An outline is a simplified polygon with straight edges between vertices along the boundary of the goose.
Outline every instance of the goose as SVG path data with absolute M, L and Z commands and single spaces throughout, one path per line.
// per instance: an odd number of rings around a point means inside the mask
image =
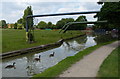
M 53 57 L 55 53 L 54 51 L 53 53 L 49 55 L 49 57 Z
M 30 69 L 33 70 L 31 66 L 27 66 L 26 69 Z
M 40 56 L 39 54 L 39 58 L 35 58 L 34 60 L 36 61 L 40 61 L 41 54 Z
M 9 65 L 4 68 L 12 68 L 16 69 L 15 64 L 15 62 L 13 62 L 13 65 Z

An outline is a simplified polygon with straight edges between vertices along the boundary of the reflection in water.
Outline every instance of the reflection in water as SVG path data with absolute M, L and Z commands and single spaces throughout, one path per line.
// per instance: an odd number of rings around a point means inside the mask
M 64 59 L 69 56 L 73 56 L 80 51 L 91 46 L 97 45 L 95 44 L 101 42 L 101 37 L 102 39 L 104 38 L 98 35 L 94 35 L 96 36 L 94 37 L 90 35 L 89 36 L 85 36 L 78 38 L 68 41 L 63 42 L 63 43 L 60 47 L 56 48 L 46 51 L 34 54 L 35 53 L 31 54 L 28 54 L 18 57 L 11 59 L 13 58 L 5 59 L 3 60 L 2 65 L 2 71 L 3 71 L 2 73 L 3 77 L 28 77 L 38 73 L 42 72 L 46 69 L 55 65 L 59 62 L 63 60 Z M 9 64 L 15 62 L 16 62 L 16 69 L 5 69 L 5 67 L 8 63 Z M 41 62 L 33 60 L 36 58 L 39 58 L 40 55 L 40 61 Z M 51 53 L 52 55 L 55 51 L 54 56 L 50 57 Z M 105 37 L 109 36 L 110 35 L 106 35 Z
M 87 40 L 85 44 L 85 48 L 90 47 L 96 45 L 96 43 L 94 39 L 96 37 L 87 37 Z
M 118 38 L 119 37 L 118 34 L 119 33 L 113 32 L 112 31 L 111 36 L 114 38 Z
M 32 76 L 33 75 L 37 73 L 35 72 L 40 72 L 36 69 L 36 65 L 34 61 L 34 55 L 29 55 L 31 56 L 26 56 L 27 60 L 26 68 L 27 66 L 26 70 L 27 68 L 27 74 L 28 76 Z
M 99 35 L 101 34 L 97 34 L 96 33 L 97 37 L 93 39 L 95 40 L 97 44 L 103 43 L 107 41 L 107 42 L 118 39 L 117 35 L 118 36 L 116 33 L 114 37 L 114 34 L 110 33 L 112 34 L 105 34 Z

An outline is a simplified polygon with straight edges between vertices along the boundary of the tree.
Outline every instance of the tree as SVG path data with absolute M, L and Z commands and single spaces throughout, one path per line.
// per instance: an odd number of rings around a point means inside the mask
M 52 28 L 52 22 L 48 22 L 47 27 L 48 28 Z
M 66 23 L 62 20 L 59 20 L 56 24 L 56 28 L 59 29 L 61 29 L 65 24 Z
M 33 15 L 33 13 L 31 7 L 32 6 L 28 6 L 27 9 L 24 10 L 24 13 L 22 23 L 24 27 L 25 29 L 26 27 L 26 17 L 29 15 Z M 32 28 L 33 26 L 33 18 L 28 18 L 28 28 Z
M 87 24 L 81 24 L 77 23 L 79 24 L 72 24 L 72 27 L 71 25 L 70 29 L 79 30 L 84 30 L 87 26 Z M 82 22 L 87 21 L 86 16 L 80 16 L 74 21 L 77 22 Z
M 74 19 L 72 18 L 63 18 L 57 22 L 56 25 L 57 28 L 60 29 L 67 23 L 72 22 L 74 22 Z
M 39 27 L 37 28 L 44 29 L 45 29 L 47 25 L 47 23 L 43 21 L 40 21 L 37 26 Z
M 0 21 L 0 27 L 2 27 L 2 21 Z
M 79 16 L 76 20 L 76 22 L 82 22 L 87 21 L 86 16 Z
M 17 19 L 17 22 L 18 24 L 22 24 L 23 20 L 21 17 L 18 21 Z
M 27 24 L 29 31 L 28 29 L 28 33 L 26 33 L 27 41 L 30 43 L 34 41 L 34 35 L 33 37 L 34 33 L 33 35 L 34 32 L 31 32 L 34 30 L 33 25 L 33 18 L 32 17 L 28 18 L 26 17 L 29 15 L 33 15 L 32 9 L 31 6 L 28 6 L 24 11 L 24 13 L 22 23 L 25 29 L 26 27 L 26 22 L 28 25 Z
M 0 22 L 0 26 L 2 26 L 2 28 L 5 28 L 7 25 L 5 20 L 1 20 Z
M 22 29 L 22 24 L 17 24 L 17 29 Z
M 14 29 L 17 29 L 17 23 L 14 24 Z
M 120 2 L 105 2 L 101 9 L 99 13 L 96 13 L 98 14 L 94 17 L 98 17 L 98 21 L 102 20 L 106 20 L 109 22 L 105 25 L 106 24 L 97 24 L 102 27 L 99 28 L 111 29 L 115 28 L 120 29 L 120 25 L 119 27 L 120 23 Z
M 72 18 L 63 18 L 56 23 L 57 28 L 60 29 L 66 24 L 70 22 L 76 22 L 80 22 L 87 21 L 86 16 L 80 16 L 74 21 L 74 19 Z M 81 30 L 86 28 L 87 26 L 87 24 L 71 24 L 69 28 L 67 29 L 70 30 Z

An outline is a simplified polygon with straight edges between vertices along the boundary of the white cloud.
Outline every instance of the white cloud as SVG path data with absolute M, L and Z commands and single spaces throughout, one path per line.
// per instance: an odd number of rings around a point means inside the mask
M 98 6 L 96 2 L 89 2 L 91 3 L 87 2 L 22 2 L 22 1 L 20 2 L 17 0 L 17 2 L 3 2 L 2 5 L 4 6 L 2 6 L 4 10 L 2 12 L 2 18 L 0 18 L 1 19 L 5 19 L 7 22 L 12 23 L 16 22 L 17 20 L 23 16 L 24 11 L 28 5 L 31 5 L 33 10 L 33 12 L 35 15 L 48 14 L 61 13 L 74 12 L 78 12 L 95 10 L 99 10 L 100 8 L 99 4 Z M 75 19 L 80 15 L 68 15 L 64 16 L 60 16 L 50 17 L 46 17 L 38 18 L 40 22 L 42 20 L 47 22 L 50 21 L 54 23 L 54 24 L 59 20 L 62 18 L 68 18 L 70 17 Z M 86 15 L 89 20 L 97 20 L 95 19 L 92 17 L 90 17 L 94 15 L 92 14 L 90 15 Z M 64 0 L 67 1 L 69 0 Z
M 9 2 L 96 2 L 100 0 L 98 0 L 9 0 Z M 8 2 L 8 0 L 2 0 L 2 2 Z
M 76 8 L 60 8 L 58 11 L 58 13 L 69 12 L 78 12 L 87 11 L 89 11 L 85 9 L 87 8 L 85 8 L 81 6 L 82 7 Z

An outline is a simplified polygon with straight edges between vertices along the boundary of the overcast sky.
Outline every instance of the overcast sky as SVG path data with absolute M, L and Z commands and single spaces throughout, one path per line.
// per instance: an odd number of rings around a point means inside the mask
M 95 0 L 89 1 L 91 0 L 82 0 L 84 1 L 76 0 L 28 0 L 30 1 L 26 0 L 20 0 L 22 1 L 16 0 L 9 0 L 9 3 L 8 0 L 2 0 L 4 1 L 0 2 L 0 8 L 1 6 L 0 10 L 0 12 L 1 10 L 0 15 L 3 15 L 0 18 L 0 20 L 4 19 L 8 23 L 15 23 L 18 19 L 22 17 L 25 9 L 26 9 L 27 6 L 31 5 L 32 7 L 33 13 L 34 15 L 49 14 L 60 13 L 75 12 L 91 11 L 99 11 L 101 7 L 101 5 L 99 5 L 95 2 L 98 2 Z M 59 16 L 49 17 L 35 18 L 35 23 L 39 22 L 40 21 L 44 21 L 48 22 L 50 21 L 55 24 L 56 22 L 62 18 L 72 18 L 76 19 L 76 18 L 81 15 L 68 15 L 64 16 Z M 96 19 L 92 17 L 96 14 L 88 14 L 90 15 L 85 15 L 89 21 L 97 20 Z

